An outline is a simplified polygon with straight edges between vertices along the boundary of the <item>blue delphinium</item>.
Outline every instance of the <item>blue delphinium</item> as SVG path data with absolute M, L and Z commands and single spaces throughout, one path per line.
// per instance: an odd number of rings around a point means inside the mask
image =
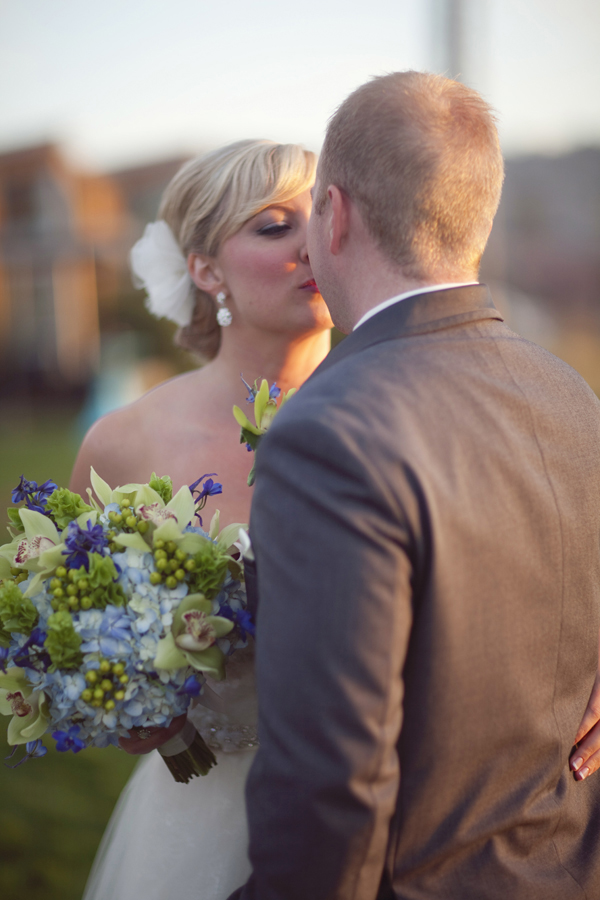
M 25 747 L 26 751 L 25 755 L 14 766 L 6 766 L 7 768 L 14 769 L 18 767 L 30 759 L 45 756 L 48 752 L 46 747 L 42 743 L 41 739 L 37 739 L 26 743 Z M 15 745 L 11 753 L 6 759 L 12 758 L 20 745 Z
M 240 376 L 243 383 L 249 392 L 246 401 L 254 404 L 256 395 L 258 392 L 256 388 L 249 385 L 242 376 Z M 269 390 L 269 399 L 276 399 L 281 395 L 281 390 L 274 381 Z
M 56 742 L 56 750 L 59 752 L 65 752 L 71 750 L 75 754 L 86 747 L 86 743 L 77 737 L 80 731 L 80 727 L 76 725 L 69 727 L 67 732 L 58 730 L 52 733 L 52 736 Z
M 21 475 L 19 484 L 12 492 L 12 503 L 18 503 L 25 502 L 27 507 L 32 510 L 46 514 L 46 506 L 49 496 L 57 489 L 57 485 L 53 481 L 48 480 L 39 486 L 35 481 L 30 481 L 25 479 L 24 475 Z
M 101 524 L 93 525 L 89 519 L 86 523 L 86 528 L 82 528 L 76 521 L 71 521 L 68 526 L 67 535 L 64 541 L 67 548 L 63 553 L 67 556 L 66 563 L 68 567 L 77 569 L 83 566 L 89 571 L 89 561 L 88 552 L 103 553 L 104 548 L 108 546 L 108 538 Z
M 200 510 L 205 506 L 208 497 L 222 493 L 222 484 L 214 481 L 212 477 L 216 477 L 216 473 L 210 473 L 202 476 L 189 486 L 192 496 L 196 498 L 196 516 L 200 524 L 203 524 L 200 514 Z M 198 485 L 204 482 L 199 489 Z
M 201 681 L 198 680 L 198 674 L 192 674 L 184 682 L 184 683 L 177 693 L 182 694 L 187 694 L 191 697 L 196 697 L 201 693 L 202 687 Z
M 206 502 L 207 497 L 222 493 L 222 484 L 213 481 L 213 477 L 216 477 L 216 473 L 210 473 L 202 476 L 193 483 L 189 488 L 198 503 L 202 501 Z M 200 489 L 198 489 L 198 485 L 204 481 Z

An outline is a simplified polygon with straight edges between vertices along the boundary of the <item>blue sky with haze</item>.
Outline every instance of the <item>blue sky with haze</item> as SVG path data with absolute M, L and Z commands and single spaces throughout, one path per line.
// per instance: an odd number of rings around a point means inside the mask
M 202 150 L 248 136 L 300 142 L 318 151 L 329 114 L 352 89 L 376 73 L 408 68 L 443 70 L 444 65 L 437 37 L 441 0 L 262 0 L 256 4 L 245 0 L 168 0 L 103 0 L 102 4 L 78 0 L 3 0 L 0 7 L 0 151 L 43 140 L 59 140 L 77 160 L 97 169 L 132 164 L 174 153 Z M 600 0 L 465 0 L 468 15 L 464 80 L 481 90 L 498 110 L 504 149 L 509 153 L 538 150 L 554 152 L 600 141 Z

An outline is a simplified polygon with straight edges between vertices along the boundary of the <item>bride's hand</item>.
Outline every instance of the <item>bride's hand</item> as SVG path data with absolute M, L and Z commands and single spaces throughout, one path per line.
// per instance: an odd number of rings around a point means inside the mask
M 185 725 L 187 718 L 186 713 L 173 719 L 170 725 L 166 728 L 158 728 L 152 727 L 145 729 L 134 729 L 129 731 L 130 738 L 119 738 L 119 744 L 122 749 L 133 755 L 141 755 L 146 754 L 159 747 L 179 733 Z M 140 738 L 140 731 L 145 732 L 148 736 L 144 738 Z
M 600 665 L 596 677 L 595 682 L 582 720 L 575 738 L 576 749 L 572 753 L 570 760 L 570 767 L 574 773 L 575 780 L 581 781 L 596 771 L 600 766 Z

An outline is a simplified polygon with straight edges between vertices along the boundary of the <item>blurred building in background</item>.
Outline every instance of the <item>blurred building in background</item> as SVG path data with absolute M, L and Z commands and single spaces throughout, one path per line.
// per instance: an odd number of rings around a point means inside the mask
M 184 158 L 110 174 L 84 173 L 71 164 L 56 145 L 47 144 L 0 155 L 0 400 L 16 396 L 75 395 L 85 392 L 101 371 L 104 352 L 117 332 L 131 330 L 126 321 L 120 323 L 122 300 L 132 295 L 127 253 L 143 230 L 144 224 L 154 218 L 162 191 Z M 129 355 L 136 355 L 135 346 Z
M 492 286 L 494 298 L 505 314 L 510 325 L 517 332 L 544 346 L 576 368 L 600 396 L 600 148 L 587 148 L 560 156 L 526 156 L 507 160 L 503 196 L 482 266 L 482 278 Z

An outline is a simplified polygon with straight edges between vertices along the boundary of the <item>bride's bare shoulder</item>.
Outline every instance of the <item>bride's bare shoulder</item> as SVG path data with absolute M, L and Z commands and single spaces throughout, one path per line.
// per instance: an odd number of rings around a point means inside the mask
M 192 400 L 198 381 L 202 381 L 201 371 L 194 371 L 172 378 L 152 389 L 135 401 L 100 418 L 89 429 L 83 441 L 75 463 L 71 479 L 71 489 L 84 495 L 89 483 L 90 466 L 94 468 L 103 479 L 113 486 L 136 480 L 145 480 L 145 461 L 150 447 L 160 431 L 164 431 L 166 420 L 181 414 L 188 403 Z

